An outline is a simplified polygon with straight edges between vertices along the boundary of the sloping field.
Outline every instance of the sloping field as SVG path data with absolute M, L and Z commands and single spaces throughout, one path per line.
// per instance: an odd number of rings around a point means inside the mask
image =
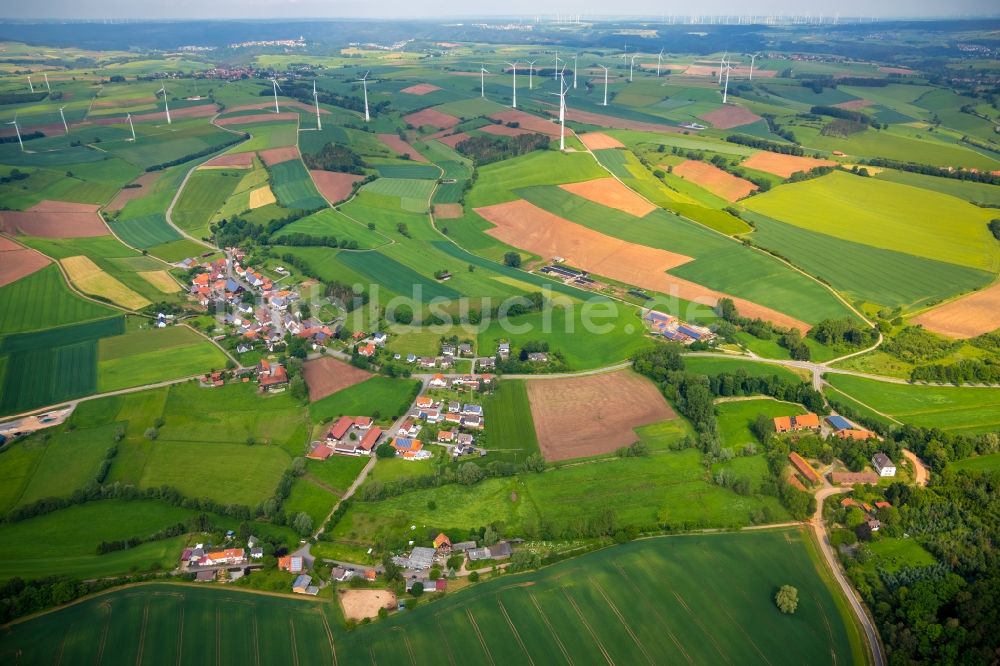
M 297 113 L 284 112 L 280 113 L 275 113 L 257 114 L 238 116 L 230 116 L 216 119 L 213 123 L 219 126 L 226 126 L 241 125 L 257 123 L 298 121 L 299 117 Z
M 593 202 L 618 210 L 637 217 L 643 217 L 657 208 L 638 195 L 613 177 L 594 180 L 560 185 L 562 189 Z
M 371 373 L 348 364 L 331 357 L 326 356 L 318 359 L 307 361 L 302 368 L 303 376 L 308 386 L 310 403 L 319 400 L 332 394 L 360 383 L 371 377 Z
M 492 123 L 477 129 L 477 131 L 497 136 L 519 136 L 525 134 L 530 134 L 535 133 L 528 129 L 520 127 L 509 127 L 506 125 Z M 444 137 L 449 140 L 452 137 Z
M 272 189 L 278 201 L 283 207 L 291 209 L 312 210 L 326 207 L 327 203 L 317 192 L 308 172 L 300 160 L 288 160 L 271 167 Z
M 559 136 L 559 126 L 555 124 L 549 119 L 545 119 L 522 111 L 514 110 L 508 110 L 489 115 L 491 119 L 498 120 L 505 124 L 514 122 L 518 124 L 520 128 L 534 132 L 554 136 Z
M 220 155 L 202 164 L 199 168 L 251 168 L 253 165 L 254 152 L 242 152 L 240 153 L 233 153 Z
M 689 180 L 729 202 L 734 202 L 747 196 L 758 189 L 757 185 L 720 169 L 711 164 L 697 160 L 687 160 L 673 168 L 673 174 Z
M 460 122 L 459 118 L 446 114 L 431 108 L 404 116 L 403 120 L 414 127 L 432 126 L 441 129 L 450 129 Z
M 43 201 L 24 211 L 0 211 L 0 230 L 13 234 L 20 233 L 31 236 L 58 238 L 86 237 L 106 235 L 110 232 L 97 212 L 99 206 L 95 205 L 52 201 Z
M 746 201 L 747 208 L 794 225 L 847 240 L 927 258 L 994 272 L 1000 267 L 1000 246 L 988 231 L 987 223 L 995 215 L 990 211 L 946 195 L 872 178 L 866 178 L 835 171 L 826 176 L 779 187 Z M 948 225 L 942 225 L 941 220 L 948 220 Z
M 168 271 L 164 270 L 158 270 L 156 271 L 141 271 L 136 273 L 141 277 L 163 293 L 175 293 L 181 291 L 180 285 L 173 279 Z
M 249 197 L 248 205 L 251 210 L 278 202 L 276 198 L 268 185 L 265 185 L 250 192 Z
M 71 282 L 85 293 L 103 298 L 131 310 L 138 310 L 150 304 L 149 300 L 127 287 L 119 281 L 102 270 L 89 258 L 84 256 L 61 258 L 60 263 L 68 275 Z
M 0 236 L 0 287 L 5 286 L 33 273 L 48 265 L 50 260 L 39 252 L 25 247 L 7 238 Z
M 598 113 L 569 108 L 566 112 L 566 120 L 616 129 L 627 129 L 658 133 L 669 132 L 677 133 L 688 131 L 672 125 L 636 120 L 631 120 Z M 559 127 L 555 125 L 557 134 Z
M 264 163 L 269 166 L 273 166 L 289 160 L 299 159 L 299 152 L 297 146 L 287 146 L 285 147 L 278 147 L 260 151 L 259 156 Z
M 820 159 L 787 155 L 765 151 L 761 151 L 754 154 L 742 162 L 741 166 L 786 178 L 797 172 L 804 172 L 820 166 L 835 166 L 836 162 Z
M 353 183 L 363 179 L 363 176 L 351 174 L 330 172 L 321 170 L 310 170 L 309 173 L 317 189 L 329 202 L 334 203 L 344 200 L 351 194 Z
M 918 324 L 931 331 L 955 338 L 964 339 L 978 336 L 1000 328 L 1000 281 L 987 288 L 925 312 L 914 318 L 912 322 Z
M 242 169 L 212 169 L 210 170 L 196 170 L 188 179 L 172 212 L 172 219 L 179 228 L 197 238 L 209 237 L 210 233 L 209 224 L 215 214 L 223 205 L 247 173 Z
M 109 223 L 114 232 L 126 243 L 134 247 L 145 249 L 183 239 L 180 233 L 168 224 L 163 213 L 153 213 L 148 215 L 139 216 L 125 220 L 113 221 Z
M 130 201 L 145 195 L 150 187 L 163 175 L 162 171 L 144 173 L 129 184 L 131 186 L 121 189 L 112 201 L 105 208 L 106 211 L 113 212 L 121 210 Z
M 392 151 L 398 155 L 409 155 L 411 159 L 417 162 L 427 163 L 429 160 L 421 154 L 410 144 L 395 134 L 388 134 L 384 133 L 377 135 L 380 141 Z
M 402 209 L 412 212 L 421 212 L 425 211 L 435 184 L 433 180 L 398 178 L 380 178 L 363 187 L 364 191 L 379 194 L 391 196 L 400 198 Z
M 638 440 L 633 428 L 678 417 L 654 383 L 630 370 L 616 372 L 575 378 L 530 380 L 526 385 L 536 432 L 543 456 L 550 461 L 606 454 Z
M 47 266 L 13 283 L 0 287 L 0 335 L 31 331 L 109 316 L 115 313 L 111 308 L 80 298 L 69 290 L 57 266 Z
M 623 148 L 624 146 L 620 141 L 606 134 L 599 132 L 588 132 L 577 135 L 588 150 L 595 150 L 617 148 Z
M 432 84 L 420 83 L 401 89 L 399 92 L 413 95 L 422 96 L 442 89 Z
M 729 129 L 754 123 L 763 119 L 745 107 L 734 105 L 726 105 L 721 108 L 698 116 L 708 122 L 716 129 Z
M 451 148 L 455 148 L 458 144 L 467 139 L 470 138 L 470 134 L 463 132 L 437 138 L 437 141 Z

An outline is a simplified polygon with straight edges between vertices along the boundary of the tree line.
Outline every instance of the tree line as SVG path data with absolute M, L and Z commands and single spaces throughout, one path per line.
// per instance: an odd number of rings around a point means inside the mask
M 146 167 L 145 171 L 148 172 L 163 170 L 173 166 L 180 165 L 195 159 L 209 155 L 247 140 L 251 137 L 248 133 L 244 133 L 232 138 L 221 144 L 207 147 L 202 150 L 182 156 L 172 160 Z
M 460 142 L 456 146 L 457 151 L 473 160 L 476 165 L 484 165 L 508 159 L 529 153 L 536 150 L 546 150 L 550 144 L 550 138 L 545 135 L 530 133 L 510 137 L 504 136 L 472 136 Z

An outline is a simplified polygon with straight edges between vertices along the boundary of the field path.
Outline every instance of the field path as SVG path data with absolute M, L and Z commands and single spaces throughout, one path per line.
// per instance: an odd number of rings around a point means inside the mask
M 367 477 L 375 465 L 377 458 L 373 453 L 370 457 L 368 462 L 351 485 L 334 505 L 313 536 L 313 540 L 317 540 L 324 531 L 326 525 L 343 502 L 350 499 Z M 396 432 L 399 424 L 394 424 L 392 429 L 387 432 Z
M 919 486 L 926 486 L 929 479 L 929 472 L 925 464 L 911 451 L 904 448 L 902 452 L 904 456 L 911 464 L 914 470 L 914 483 Z

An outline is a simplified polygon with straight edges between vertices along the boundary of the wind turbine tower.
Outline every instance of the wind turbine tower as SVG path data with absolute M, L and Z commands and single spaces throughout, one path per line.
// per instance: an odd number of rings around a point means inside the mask
M 662 61 L 663 59 L 663 50 L 662 48 L 658 55 L 657 63 L 656 76 L 660 77 Z
M 573 82 L 573 90 L 577 89 L 577 80 L 578 58 L 578 54 L 574 54 Z
M 14 126 L 17 136 L 21 151 L 24 152 L 23 142 L 19 131 L 19 127 L 16 119 L 11 122 L 6 124 L 11 124 Z
M 518 63 L 516 62 L 506 62 L 506 64 L 510 65 L 512 69 L 513 78 L 512 79 L 512 108 L 517 109 L 516 100 L 516 68 Z
M 165 113 L 168 124 L 172 124 L 168 105 L 167 94 L 165 90 L 165 85 L 161 85 L 161 89 L 159 92 L 163 94 L 163 98 L 165 107 Z
M 558 57 L 558 52 L 556 52 L 555 55 L 554 78 L 554 80 L 558 80 L 560 75 L 559 64 L 562 60 Z
M 64 112 L 64 108 L 66 107 L 60 107 L 59 111 L 64 127 L 65 133 L 69 134 L 68 133 L 68 126 L 65 117 Z
M 368 101 L 367 90 L 367 78 L 370 72 L 370 70 L 365 73 L 365 74 L 360 80 L 363 85 L 364 106 L 365 116 L 365 121 L 370 123 L 370 118 Z
M 484 64 L 481 64 L 481 71 L 480 69 L 481 77 L 481 97 L 485 97 L 485 86 L 484 88 L 485 82 L 484 75 L 490 72 L 485 68 Z
M 756 53 L 756 54 L 751 55 L 751 62 L 749 76 L 749 81 L 752 81 L 752 77 L 754 68 L 755 59 L 761 55 L 760 53 Z
M 529 90 L 533 90 L 533 66 L 536 61 L 527 61 L 529 72 Z
M 51 92 L 49 81 L 47 76 L 47 72 L 43 72 L 43 74 L 47 90 Z
M 313 94 L 315 106 L 317 121 L 317 131 L 321 131 L 322 129 L 320 114 L 320 110 L 318 100 L 318 95 L 316 87 L 316 83 L 314 79 L 313 84 Z
M 30 76 L 27 76 L 27 80 L 29 85 L 29 89 L 31 93 L 35 92 L 33 88 L 32 82 Z
M 728 86 L 730 72 L 733 69 L 727 61 L 725 65 L 726 70 L 725 75 L 725 82 L 723 100 L 723 104 L 726 104 L 727 100 Z
M 134 142 L 136 141 L 136 137 L 133 123 L 131 113 L 127 113 L 127 119 L 129 123 L 132 136 L 132 141 Z
M 722 77 L 723 69 L 726 63 L 726 58 L 729 52 L 725 52 L 720 61 L 720 68 L 718 72 L 718 83 L 722 84 Z
M 565 96 L 569 89 L 563 78 L 560 77 L 559 81 L 560 89 L 559 93 L 551 93 L 560 97 L 559 119 L 560 121 L 560 151 L 565 151 L 565 113 L 566 109 L 565 100 Z
M 280 113 L 278 101 L 278 91 L 280 88 L 275 77 L 272 77 L 271 79 L 273 87 L 273 92 L 275 107 L 275 114 Z
M 608 103 L 608 67 L 601 65 L 600 66 L 604 71 L 604 93 L 603 106 L 607 107 Z
M 630 84 L 633 80 L 633 72 L 635 60 L 637 57 L 637 55 L 633 55 L 630 60 L 629 77 Z

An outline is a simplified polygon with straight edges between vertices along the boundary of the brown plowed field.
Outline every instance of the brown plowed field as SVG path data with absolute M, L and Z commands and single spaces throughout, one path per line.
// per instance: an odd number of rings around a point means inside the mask
M 727 104 L 721 108 L 701 115 L 699 118 L 708 122 L 716 129 L 728 129 L 753 123 L 762 120 L 760 116 L 741 106 L 731 105 Z
M 807 171 L 820 166 L 836 166 L 836 162 L 828 160 L 780 154 L 761 150 L 742 162 L 741 166 L 788 178 L 794 173 L 802 171 Z
M 892 67 L 879 67 L 878 70 L 881 73 L 893 74 L 908 75 L 912 75 L 917 73 L 914 70 L 906 68 Z
M 299 158 L 299 152 L 297 146 L 288 146 L 286 147 L 278 147 L 265 150 L 259 152 L 259 156 L 267 166 L 271 166 L 291 160 Z
M 53 238 L 69 238 L 102 236 L 110 233 L 103 221 L 97 213 L 98 206 L 93 205 L 54 201 L 42 201 L 26 211 L 0 211 L 0 229 L 9 233 L 21 233 L 25 235 Z
M 243 152 L 241 153 L 236 153 L 220 155 L 204 163 L 200 168 L 251 168 L 253 165 L 254 152 Z
M 443 113 L 434 109 L 425 109 L 408 115 L 403 118 L 406 122 L 416 127 L 431 126 L 441 129 L 452 128 L 460 122 L 459 118 Z
M 403 88 L 400 92 L 420 96 L 440 90 L 442 89 L 432 84 L 422 83 Z
M 416 162 L 428 163 L 430 161 L 421 154 L 411 145 L 407 142 L 401 139 L 398 135 L 385 133 L 386 134 L 377 134 L 380 141 L 396 154 L 401 156 L 405 154 L 409 154 L 411 159 Z
M 214 104 L 207 104 L 175 109 L 171 108 L 170 112 L 171 120 L 208 117 L 214 116 L 218 111 L 218 107 Z M 139 114 L 133 114 L 132 118 L 134 122 L 166 122 L 166 114 L 163 110 L 154 112 Z M 89 118 L 88 122 L 99 125 L 110 125 L 127 123 L 126 117 L 116 117 L 114 118 Z
M 632 429 L 637 427 L 676 418 L 676 414 L 652 382 L 629 369 L 614 372 L 580 377 L 530 380 L 526 382 L 536 432 L 542 454 L 547 461 L 555 461 L 611 453 L 638 440 Z
M 440 137 L 436 139 L 446 145 L 452 148 L 456 148 L 457 144 L 469 138 L 469 134 L 462 132 L 456 134 Z
M 687 256 L 631 243 L 605 235 L 559 217 L 523 200 L 474 209 L 477 213 L 496 226 L 487 230 L 488 234 L 516 247 L 524 249 L 547 259 L 557 256 L 565 257 L 568 264 L 584 271 L 700 304 L 715 306 L 719 298 L 730 297 L 743 316 L 763 319 L 787 328 L 797 328 L 804 333 L 810 329 L 809 325 L 795 318 L 767 307 L 708 288 L 704 286 L 666 273 L 670 269 L 692 260 Z
M 502 123 L 515 122 L 519 123 L 519 127 L 526 130 L 551 136 L 558 136 L 559 132 L 559 126 L 551 121 L 522 111 L 514 110 L 510 110 L 496 113 L 489 116 L 492 119 L 501 121 Z
M 309 388 L 310 401 L 315 401 L 339 391 L 362 382 L 371 377 L 372 374 L 331 357 L 326 356 L 318 359 L 307 361 L 302 368 L 304 378 Z
M 715 77 L 719 70 L 719 63 L 712 65 L 701 65 L 703 64 L 692 65 L 683 70 L 684 75 L 689 76 L 710 76 Z M 730 74 L 730 85 L 732 85 L 736 79 L 743 78 L 749 78 L 749 65 L 743 66 L 742 65 L 733 68 Z M 777 70 L 763 70 L 755 67 L 753 73 L 753 77 L 768 78 L 774 78 L 777 74 Z M 655 62 L 653 66 L 655 70 Z
M 637 217 L 643 217 L 657 208 L 613 177 L 608 177 L 588 181 L 566 184 L 559 186 L 564 190 L 593 202 L 622 211 Z
M 678 133 L 688 131 L 679 127 L 663 124 L 623 119 L 603 114 L 581 111 L 569 108 L 566 116 L 567 120 L 605 127 L 616 129 L 627 129 L 652 132 L 674 132 Z M 558 133 L 558 125 L 555 132 Z
M 583 144 L 590 150 L 596 150 L 616 148 L 623 148 L 624 146 L 619 140 L 600 132 L 587 132 L 577 135 Z
M 162 175 L 162 171 L 145 173 L 130 183 L 140 187 L 123 188 L 106 208 L 107 211 L 113 212 L 121 210 L 130 201 L 148 193 L 148 188 Z
M 462 204 L 456 203 L 442 203 L 434 205 L 434 214 L 437 219 L 455 219 L 463 216 L 463 208 Z
M 859 99 L 855 100 L 851 100 L 832 105 L 841 109 L 856 110 L 863 109 L 873 104 L 873 101 L 865 99 Z
M 346 199 L 351 193 L 353 183 L 363 179 L 365 177 L 358 175 L 332 172 L 320 170 L 310 170 L 310 174 L 317 188 L 320 192 L 328 201 L 335 203 Z
M 273 121 L 280 121 L 284 122 L 291 121 L 297 121 L 299 117 L 297 113 L 282 113 L 253 114 L 216 119 L 215 124 L 219 126 L 226 126 L 248 124 Z
M 505 125 L 490 124 L 477 129 L 480 131 L 489 134 L 499 136 L 519 136 L 525 134 L 537 133 L 521 127 L 512 128 Z
M 991 286 L 925 312 L 914 318 L 913 323 L 920 324 L 930 331 L 954 338 L 965 339 L 978 336 L 1000 328 L 1000 281 Z
M 39 270 L 49 264 L 50 260 L 39 252 L 25 247 L 7 238 L 0 236 L 0 287 L 10 284 Z
M 688 160 L 673 168 L 673 174 L 691 181 L 718 196 L 730 202 L 736 201 L 748 195 L 759 188 L 751 182 L 735 176 L 708 163 L 696 160 Z

